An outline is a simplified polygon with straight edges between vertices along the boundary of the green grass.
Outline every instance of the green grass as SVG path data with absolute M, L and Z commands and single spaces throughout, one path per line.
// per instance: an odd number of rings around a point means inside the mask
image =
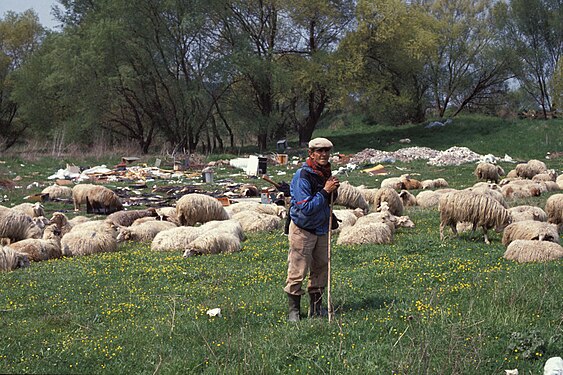
M 318 319 L 288 325 L 285 320 L 287 302 L 282 290 L 286 274 L 287 239 L 280 231 L 249 235 L 240 253 L 183 259 L 180 252 L 153 253 L 147 244 L 120 245 L 120 252 L 34 263 L 30 268 L 0 274 L 0 373 L 163 373 L 246 373 L 501 374 L 507 369 L 519 368 L 520 374 L 541 374 L 546 358 L 563 354 L 563 316 L 560 309 L 563 286 L 562 261 L 539 264 L 518 264 L 504 260 L 500 234 L 490 233 L 491 245 L 484 244 L 480 233 L 439 241 L 437 209 L 408 208 L 406 212 L 416 224 L 415 228 L 398 230 L 392 245 L 332 246 L 332 287 L 336 316 L 333 323 Z M 477 152 L 511 156 L 518 159 L 539 158 L 561 173 L 562 159 L 544 160 L 545 152 L 561 151 L 561 122 L 514 122 L 468 118 L 464 127 L 476 126 L 477 135 L 468 131 L 423 137 L 430 129 L 358 126 L 330 131 L 321 130 L 314 136 L 328 136 L 347 153 L 370 147 L 393 151 L 399 138 L 410 137 L 414 144 L 443 150 L 452 146 L 466 146 Z M 456 189 L 474 184 L 473 164 L 454 167 L 430 167 L 423 162 L 386 164 L 392 175 L 419 173 L 421 179 L 443 177 Z M 36 180 L 46 184 L 46 178 L 66 162 L 47 158 L 24 159 L 4 158 L 0 168 L 1 177 L 20 175 L 22 187 Z M 371 177 L 356 170 L 341 179 L 376 187 L 383 177 Z M 0 191 L 8 196 L 7 206 L 22 201 L 22 197 L 40 189 Z M 548 195 L 510 202 L 510 206 L 526 203 L 543 207 Z M 207 309 L 221 307 L 223 317 L 208 318 Z M 288 174 L 274 179 L 290 179 L 292 169 L 271 167 L 271 174 L 286 170 Z M 234 173 L 232 169 L 217 169 L 216 180 Z M 48 212 L 72 207 L 50 202 Z M 548 125 L 548 143 L 544 145 L 545 135 L 533 133 Z M 527 347 L 527 337 L 536 337 L 535 343 Z M 309 301 L 303 300 L 301 309 L 305 311 Z M 378 138 L 386 147 L 374 145 Z M 526 136 L 525 129 L 535 129 Z

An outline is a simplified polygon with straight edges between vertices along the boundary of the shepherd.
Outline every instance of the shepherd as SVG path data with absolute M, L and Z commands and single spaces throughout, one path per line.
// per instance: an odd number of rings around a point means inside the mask
M 289 213 L 290 222 L 288 236 L 289 241 L 288 268 L 286 283 L 284 290 L 288 297 L 288 322 L 296 322 L 300 320 L 300 308 L 301 296 L 306 293 L 302 288 L 303 282 L 308 273 L 308 280 L 307 291 L 310 298 L 308 317 L 324 317 L 328 315 L 328 311 L 322 306 L 322 296 L 328 280 L 329 246 L 330 223 L 337 224 L 337 220 L 331 220 L 331 203 L 336 199 L 340 182 L 337 178 L 332 176 L 331 167 L 329 159 L 333 145 L 331 141 L 325 138 L 315 138 L 308 143 L 308 157 L 305 163 L 295 173 L 290 184 L 291 202 Z

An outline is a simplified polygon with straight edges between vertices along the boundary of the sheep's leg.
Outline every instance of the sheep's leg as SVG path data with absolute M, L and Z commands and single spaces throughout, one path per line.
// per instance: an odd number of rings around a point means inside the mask
M 457 223 L 453 223 L 451 224 L 450 225 L 450 226 L 455 237 L 457 237 L 458 236 L 457 227 L 456 228 Z
M 487 229 L 484 225 L 483 228 L 484 236 L 484 240 L 486 244 L 490 244 L 490 242 L 487 235 Z
M 442 222 L 440 224 L 440 240 L 442 241 L 444 238 L 444 230 L 445 224 L 446 223 Z
M 470 238 L 473 238 L 477 229 L 477 225 L 475 222 L 472 227 L 471 233 L 470 234 Z

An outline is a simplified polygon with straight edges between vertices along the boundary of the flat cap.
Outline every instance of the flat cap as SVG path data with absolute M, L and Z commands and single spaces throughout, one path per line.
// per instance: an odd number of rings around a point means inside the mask
M 320 138 L 315 138 L 309 141 L 308 146 L 310 149 L 327 148 L 332 148 L 333 146 L 332 142 L 326 138 L 322 138 L 318 137 Z

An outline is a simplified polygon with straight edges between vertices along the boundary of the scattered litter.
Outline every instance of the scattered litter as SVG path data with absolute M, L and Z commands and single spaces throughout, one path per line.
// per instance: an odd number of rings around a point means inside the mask
M 412 141 L 408 138 L 402 138 L 404 139 L 400 139 L 399 142 L 400 143 L 406 144 L 410 144 L 411 142 Z
M 381 174 L 384 175 L 388 174 L 383 165 L 380 164 L 376 165 L 376 166 L 362 170 L 361 172 L 370 174 L 371 175 L 377 175 Z
M 213 317 L 217 316 L 218 317 L 222 317 L 221 310 L 220 308 L 212 308 L 214 309 L 210 309 L 206 312 L 208 316 Z

